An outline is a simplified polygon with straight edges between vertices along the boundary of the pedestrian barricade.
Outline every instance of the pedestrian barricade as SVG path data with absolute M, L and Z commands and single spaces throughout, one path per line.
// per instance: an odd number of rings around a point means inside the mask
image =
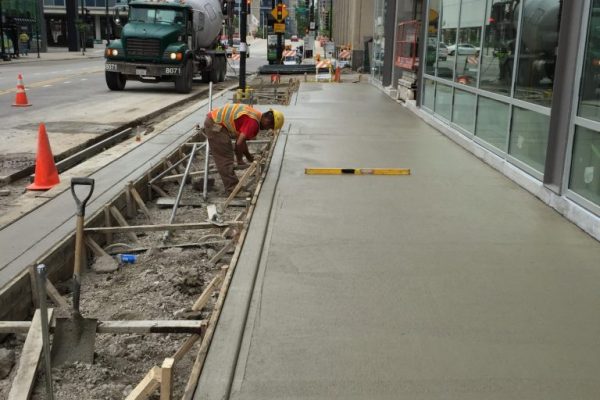
M 316 81 L 318 82 L 321 80 L 325 80 L 329 82 L 331 82 L 333 77 L 332 69 L 332 65 L 330 60 L 321 60 L 315 64 L 316 75 L 315 76 Z M 327 72 L 322 72 L 323 68 L 327 70 Z

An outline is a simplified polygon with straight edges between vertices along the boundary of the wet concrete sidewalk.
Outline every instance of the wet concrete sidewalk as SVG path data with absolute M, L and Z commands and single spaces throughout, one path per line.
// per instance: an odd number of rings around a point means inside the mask
M 302 84 L 296 104 L 285 110 L 291 132 L 280 138 L 268 176 L 196 392 L 196 399 L 518 399 L 595 399 L 600 391 L 600 289 L 600 244 L 551 209 L 368 84 Z M 412 176 L 304 176 L 305 167 L 408 167 Z

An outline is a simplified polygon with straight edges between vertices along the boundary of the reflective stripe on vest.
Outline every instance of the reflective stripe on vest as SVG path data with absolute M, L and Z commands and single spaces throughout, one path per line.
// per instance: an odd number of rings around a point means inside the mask
M 235 126 L 235 120 L 244 115 L 246 115 L 255 120 L 256 120 L 260 127 L 260 121 L 262 114 L 250 106 L 243 104 L 237 104 L 229 103 L 218 109 L 214 109 L 211 113 L 211 117 L 215 123 L 223 125 L 228 131 L 237 133 Z

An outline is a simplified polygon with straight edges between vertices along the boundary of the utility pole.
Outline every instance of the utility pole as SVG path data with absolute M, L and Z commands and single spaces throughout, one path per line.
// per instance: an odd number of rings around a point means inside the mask
M 282 62 L 283 48 L 283 36 L 284 34 L 278 32 L 277 35 L 277 45 L 276 50 L 277 58 L 276 63 L 279 64 Z M 278 10 L 279 8 L 280 10 L 283 5 L 283 4 L 282 0 L 278 0 L 277 4 Z M 276 23 L 281 23 L 282 21 L 280 20 Z
M 247 44 L 246 40 L 247 32 L 247 26 L 248 0 L 241 0 L 240 5 L 240 44 L 239 48 L 240 52 L 240 58 L 239 81 L 239 88 L 244 94 L 246 89 L 246 66 Z
M 2 0 L 0 0 L 0 40 L 1 44 L 0 50 L 1 48 L 0 57 L 5 61 L 7 61 L 7 57 L 6 52 L 4 40 L 3 19 L 4 18 L 2 8 Z
M 79 25 L 78 27 L 81 32 L 80 31 L 80 36 L 82 43 L 82 54 L 85 55 L 86 46 L 85 41 L 86 43 L 85 26 L 85 15 L 84 0 L 81 0 L 81 13 Z
M 40 36 L 39 27 L 41 22 L 39 16 L 39 7 L 36 3 L 36 27 L 35 25 L 36 31 L 36 44 L 37 54 L 37 58 L 40 58 Z
M 106 30 L 106 35 L 107 45 L 111 44 L 110 43 L 110 34 L 109 23 L 110 25 L 109 16 L 109 9 L 108 2 L 109 1 L 105 0 L 105 7 Z
M 67 25 L 67 31 L 68 45 L 69 51 L 79 51 L 79 44 L 77 26 L 76 22 L 77 16 L 77 0 L 65 0 L 66 7 Z

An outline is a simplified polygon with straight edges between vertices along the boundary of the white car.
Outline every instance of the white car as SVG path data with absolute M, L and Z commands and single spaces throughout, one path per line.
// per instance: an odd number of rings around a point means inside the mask
M 468 43 L 462 43 L 458 44 L 458 55 L 475 55 L 479 54 L 480 50 L 480 48 L 476 47 L 475 46 Z M 452 56 L 456 54 L 457 45 L 455 44 L 447 46 L 448 51 L 448 55 Z
M 446 60 L 448 55 L 449 55 L 449 51 L 448 46 L 444 43 L 440 42 L 439 44 L 438 51 L 438 59 L 442 61 L 444 61 Z

